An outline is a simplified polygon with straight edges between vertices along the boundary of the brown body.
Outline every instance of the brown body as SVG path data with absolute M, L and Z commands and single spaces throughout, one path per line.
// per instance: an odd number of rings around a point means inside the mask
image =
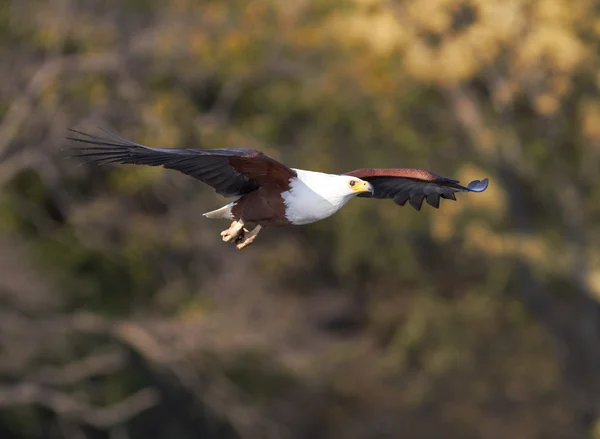
M 237 221 L 241 221 L 245 223 L 251 223 L 266 227 L 289 225 L 290 223 L 286 217 L 286 207 L 283 199 L 281 193 L 289 189 L 287 187 L 283 188 L 277 187 L 261 186 L 256 190 L 240 198 L 234 205 L 231 210 L 232 217 Z

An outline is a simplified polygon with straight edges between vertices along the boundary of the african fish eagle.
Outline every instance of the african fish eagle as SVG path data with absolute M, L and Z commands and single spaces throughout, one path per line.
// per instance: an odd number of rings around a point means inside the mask
M 422 170 L 402 168 L 366 168 L 356 170 L 340 175 L 290 168 L 257 150 L 241 148 L 229 149 L 165 149 L 153 148 L 138 144 L 103 130 L 110 137 L 101 137 L 74 130 L 69 130 L 84 137 L 67 137 L 84 145 L 75 148 L 73 156 L 86 158 L 88 162 L 103 164 L 113 163 L 160 166 L 187 174 L 213 187 L 219 195 L 238 198 L 221 208 L 204 214 L 207 218 L 233 220 L 231 226 L 220 234 L 224 242 L 234 242 L 239 250 L 253 243 L 262 227 L 309 224 L 331 216 L 355 196 L 381 199 L 390 198 L 402 207 L 408 201 L 413 208 L 420 210 L 424 200 L 435 208 L 439 208 L 440 198 L 455 200 L 455 192 L 483 192 L 488 187 L 488 179 L 471 181 L 465 188 L 457 181 Z M 246 228 L 255 225 L 251 232 Z

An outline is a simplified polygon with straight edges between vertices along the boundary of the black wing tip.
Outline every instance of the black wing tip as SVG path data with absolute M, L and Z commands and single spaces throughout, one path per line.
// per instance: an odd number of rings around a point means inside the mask
M 475 180 L 469 183 L 467 187 L 467 189 L 471 192 L 482 192 L 486 190 L 488 186 L 489 182 L 488 178 L 486 178 L 482 180 Z
M 425 199 L 425 195 L 414 195 L 416 196 L 412 196 L 408 199 L 409 203 L 415 210 L 420 211 L 422 207 L 424 199 Z
M 77 142 L 85 143 L 89 143 L 90 140 L 101 141 L 106 140 L 96 136 L 71 128 L 66 128 L 69 133 L 65 138 L 65 140 L 69 140 Z M 80 136 L 84 137 L 74 137 L 74 134 Z
M 94 136 L 85 132 L 81 131 L 71 128 L 67 128 L 67 131 L 80 135 L 91 138 L 97 138 L 97 136 Z M 78 140 L 80 139 L 69 137 L 66 138 L 69 139 L 74 140 Z
M 461 182 L 458 180 L 452 179 L 444 177 L 440 177 L 443 183 L 459 184 Z
M 434 193 L 426 196 L 426 202 L 431 206 L 436 209 L 439 209 L 440 203 L 440 194 Z

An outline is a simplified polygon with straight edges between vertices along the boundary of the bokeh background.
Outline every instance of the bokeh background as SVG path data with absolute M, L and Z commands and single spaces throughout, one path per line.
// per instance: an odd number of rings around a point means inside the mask
M 152 439 L 600 438 L 600 179 L 600 2 L 588 0 L 44 0 L 0 1 L 0 433 L 1 439 Z M 386 201 L 354 200 L 332 218 L 309 226 L 263 232 L 255 244 L 243 252 L 221 242 L 219 232 L 229 225 L 200 216 L 226 203 L 208 187 L 175 171 L 133 166 L 84 166 L 63 157 L 68 127 L 96 133 L 101 126 L 154 147 L 255 147 L 294 167 L 339 173 L 362 167 L 420 167 L 464 182 L 489 176 L 489 190 L 418 211 Z

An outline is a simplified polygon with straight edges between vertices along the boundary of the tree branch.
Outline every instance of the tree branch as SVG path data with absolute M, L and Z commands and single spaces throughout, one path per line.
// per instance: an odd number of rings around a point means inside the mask
M 46 408 L 63 417 L 101 429 L 109 429 L 121 424 L 158 404 L 160 400 L 160 395 L 155 389 L 149 388 L 143 389 L 115 404 L 107 407 L 94 407 L 65 393 L 41 386 L 31 382 L 26 382 L 11 386 L 0 386 L 0 408 L 14 407 L 35 404 Z

